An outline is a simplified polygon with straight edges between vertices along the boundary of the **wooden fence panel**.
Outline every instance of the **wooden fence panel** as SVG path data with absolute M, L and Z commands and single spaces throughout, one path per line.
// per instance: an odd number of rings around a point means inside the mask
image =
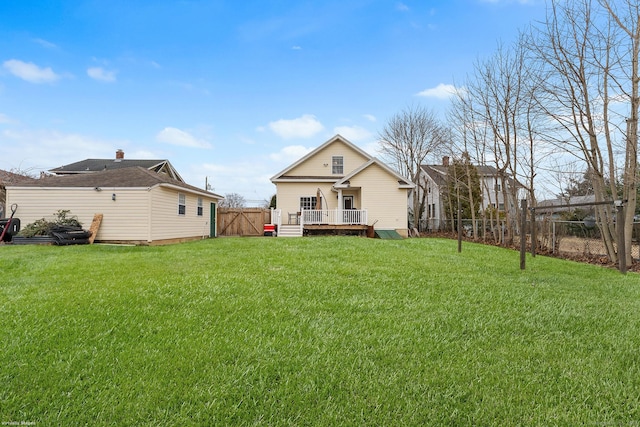
M 217 224 L 218 232 L 218 236 L 262 236 L 264 233 L 264 225 L 271 223 L 271 213 L 270 209 L 256 208 L 219 208 Z

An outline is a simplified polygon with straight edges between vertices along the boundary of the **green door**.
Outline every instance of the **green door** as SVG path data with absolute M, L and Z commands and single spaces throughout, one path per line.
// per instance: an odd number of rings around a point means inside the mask
M 216 203 L 211 203 L 210 210 L 210 237 L 216 237 L 217 235 L 216 222 L 216 213 L 217 215 Z

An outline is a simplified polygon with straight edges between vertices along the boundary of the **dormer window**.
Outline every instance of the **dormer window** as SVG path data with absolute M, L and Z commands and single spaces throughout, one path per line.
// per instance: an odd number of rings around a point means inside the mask
M 340 175 L 344 174 L 344 171 L 343 156 L 332 156 L 332 174 Z

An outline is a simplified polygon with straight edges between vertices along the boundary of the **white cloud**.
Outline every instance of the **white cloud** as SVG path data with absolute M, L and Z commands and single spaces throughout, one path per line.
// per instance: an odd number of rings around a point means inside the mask
M 269 128 L 275 133 L 284 139 L 301 138 L 308 138 L 313 136 L 320 132 L 324 129 L 323 125 L 318 121 L 314 115 L 306 114 L 298 118 L 290 120 L 282 119 L 269 123 Z
M 302 50 L 302 47 L 297 45 L 293 46 L 292 45 L 292 50 Z
M 405 12 L 409 11 L 409 7 L 405 4 L 401 2 L 399 2 L 396 7 L 399 11 Z
M 5 147 L 3 144 L 3 155 L 0 159 L 0 169 L 20 168 L 22 170 L 36 171 L 47 170 L 87 158 L 102 158 L 106 152 L 113 156 L 117 147 L 127 147 L 129 142 L 121 140 L 105 141 L 90 136 L 74 133 L 65 133 L 57 130 L 45 129 L 38 130 L 28 129 L 7 129 L 0 132 L 0 139 L 7 142 Z
M 100 67 L 91 67 L 87 69 L 87 75 L 93 79 L 104 82 L 116 82 L 116 71 L 108 71 Z
M 274 184 L 270 182 L 270 178 L 279 170 L 272 170 L 274 165 L 270 163 L 247 160 L 241 160 L 215 164 L 194 164 L 181 173 L 184 179 L 193 185 L 204 187 L 205 182 L 210 184 L 213 192 L 223 195 L 230 193 L 237 193 L 244 197 L 248 204 L 252 206 L 263 205 L 265 200 L 269 200 L 276 191 Z
M 57 45 L 44 39 L 36 38 L 32 40 L 34 41 L 34 42 L 48 49 L 57 49 L 58 47 Z
M 1 113 L 0 114 L 0 124 L 18 124 L 18 121 L 15 120 L 5 114 Z
M 195 137 L 189 133 L 173 127 L 166 127 L 156 135 L 156 139 L 160 142 L 178 146 L 197 148 L 211 148 L 211 144 L 206 141 Z
M 373 134 L 366 129 L 359 126 L 339 126 L 334 128 L 334 133 L 341 135 L 350 141 L 354 142 L 359 141 L 365 140 L 371 138 Z
M 371 122 L 376 122 L 377 118 L 373 115 L 369 114 L 367 114 L 363 115 L 364 118 Z
M 50 67 L 45 68 L 41 68 L 32 63 L 28 63 L 14 59 L 4 61 L 3 67 L 15 76 L 32 83 L 49 83 L 54 82 L 60 79 L 60 76 L 54 72 Z
M 454 85 L 440 83 L 434 88 L 427 89 L 422 91 L 417 94 L 417 96 L 428 97 L 442 99 L 447 99 L 453 95 L 455 95 L 458 90 Z
M 309 148 L 299 145 L 294 145 L 290 146 L 283 147 L 278 153 L 273 153 L 268 156 L 271 160 L 285 164 L 292 163 L 300 159 L 313 150 L 313 148 Z

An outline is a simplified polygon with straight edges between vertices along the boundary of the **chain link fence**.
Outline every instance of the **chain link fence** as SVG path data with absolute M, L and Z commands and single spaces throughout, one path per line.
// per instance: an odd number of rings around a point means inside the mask
M 607 252 L 598 225 L 591 221 L 567 221 L 552 219 L 545 219 L 535 222 L 537 243 L 538 250 L 554 254 L 576 256 L 606 256 Z M 483 242 L 498 244 L 511 241 L 515 245 L 519 244 L 519 228 L 520 224 L 514 223 L 515 235 L 511 237 L 505 220 L 478 220 L 462 219 L 462 232 L 464 237 Z M 432 219 L 424 221 L 420 226 L 427 234 L 442 232 L 446 233 L 457 232 L 457 225 L 456 221 Z M 632 247 L 627 249 L 635 260 L 640 260 L 640 222 L 634 222 L 633 227 Z M 531 233 L 531 224 L 528 220 L 526 229 L 527 239 L 527 244 L 530 245 Z
M 537 229 L 536 229 L 539 248 L 555 254 L 560 254 L 594 256 L 606 256 L 607 252 L 600 232 L 600 228 L 592 221 L 577 221 L 545 220 L 536 222 Z M 632 244 L 631 248 L 625 248 L 630 251 L 633 259 L 640 260 L 640 222 L 634 222 L 632 234 Z

